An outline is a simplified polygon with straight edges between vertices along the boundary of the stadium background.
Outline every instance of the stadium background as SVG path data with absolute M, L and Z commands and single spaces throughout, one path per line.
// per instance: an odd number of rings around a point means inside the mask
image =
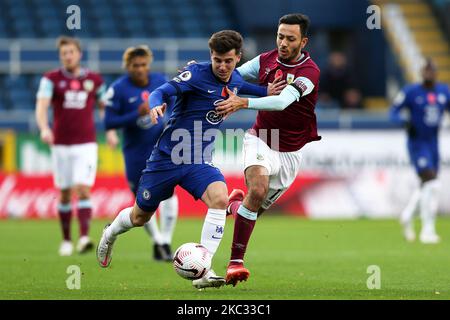
M 34 116 L 35 93 L 42 73 L 59 65 L 55 42 L 57 36 L 64 34 L 81 38 L 84 52 L 83 65 L 100 72 L 108 86 L 121 72 L 121 55 L 127 46 L 145 43 L 152 48 L 155 58 L 152 69 L 173 76 L 189 59 L 208 60 L 207 39 L 213 32 L 223 29 L 236 29 L 245 36 L 244 61 L 259 53 L 275 47 L 275 35 L 278 18 L 287 12 L 303 12 L 311 18 L 312 24 L 307 49 L 326 76 L 333 53 L 338 52 L 347 62 L 347 69 L 353 81 L 347 88 L 357 92 L 347 106 L 338 100 L 326 99 L 323 95 L 317 106 L 319 128 L 324 140 L 305 146 L 302 170 L 293 186 L 274 208 L 274 212 L 318 218 L 396 217 L 418 183 L 407 157 L 404 132 L 389 123 L 387 112 L 390 102 L 401 87 L 408 82 L 418 80 L 420 56 L 431 56 L 438 64 L 440 80 L 450 84 L 450 0 L 373 1 L 353 0 L 332 1 L 324 0 L 245 1 L 227 0 L 0 0 L 0 218 L 15 217 L 54 217 L 57 195 L 52 186 L 49 149 L 40 142 Z M 105 144 L 102 123 L 97 116 L 99 147 L 99 170 L 93 193 L 95 217 L 111 216 L 133 201 L 123 174 L 123 162 L 120 149 L 112 150 Z M 243 184 L 240 140 L 226 135 L 217 144 L 216 164 L 224 170 L 230 189 Z M 442 168 L 440 179 L 447 182 L 450 176 L 450 134 L 445 123 L 441 136 Z M 180 215 L 202 215 L 205 207 L 180 190 Z M 249 111 L 236 114 L 224 123 L 224 129 L 249 128 L 256 114 Z M 67 7 L 74 4 L 81 8 L 81 30 L 71 30 L 66 28 Z M 381 8 L 381 29 L 368 29 L 367 21 L 374 12 L 368 7 L 375 4 Z M 450 213 L 450 198 L 443 187 L 440 199 L 440 214 Z

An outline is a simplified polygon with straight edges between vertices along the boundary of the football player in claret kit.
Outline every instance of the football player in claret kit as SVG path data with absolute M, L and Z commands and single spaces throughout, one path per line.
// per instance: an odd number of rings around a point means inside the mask
M 321 139 L 317 132 L 316 116 L 314 111 L 318 93 L 320 70 L 306 51 L 302 50 L 308 42 L 307 33 L 309 25 L 309 18 L 302 14 L 289 14 L 280 18 L 277 35 L 277 48 L 259 55 L 237 69 L 244 78 L 257 80 L 262 85 L 281 79 L 288 84 L 278 96 L 259 98 L 242 98 L 230 92 L 229 99 L 218 104 L 217 111 L 224 116 L 243 108 L 258 110 L 257 118 L 251 130 L 245 134 L 243 143 L 244 171 L 248 193 L 244 197 L 244 192 L 236 189 L 230 195 L 227 213 L 235 215 L 235 223 L 231 257 L 226 276 L 227 284 L 235 285 L 240 281 L 246 281 L 251 273 L 244 266 L 244 257 L 248 243 L 258 216 L 279 199 L 292 183 L 296 177 L 300 167 L 301 159 L 300 149 L 307 143 Z
M 151 124 L 150 111 L 148 103 L 148 97 L 153 90 L 167 82 L 166 76 L 159 73 L 149 73 L 153 57 L 151 50 L 146 46 L 129 47 L 123 54 L 123 67 L 127 70 L 127 74 L 116 80 L 106 92 L 103 99 L 106 106 L 105 117 L 104 121 L 106 129 L 116 129 L 123 128 L 124 139 L 123 144 L 123 151 L 125 162 L 127 179 L 131 190 L 135 196 L 142 171 L 146 165 L 146 161 L 150 156 L 156 142 L 165 127 L 162 121 L 156 124 Z M 172 261 L 172 254 L 170 246 L 178 212 L 178 198 L 174 195 L 168 199 L 162 202 L 159 207 L 160 213 L 160 230 L 154 215 L 144 226 L 146 230 L 154 240 L 154 251 L 153 258 L 158 261 Z M 174 101 L 170 101 L 168 106 L 172 107 Z
M 94 106 L 106 89 L 100 75 L 80 66 L 82 54 L 80 43 L 77 39 L 68 37 L 60 37 L 57 42 L 62 67 L 45 73 L 41 80 L 37 94 L 36 111 L 36 118 L 40 133 L 41 140 L 51 146 L 54 184 L 60 192 L 58 211 L 64 239 L 59 248 L 59 255 L 64 256 L 72 255 L 73 249 L 70 231 L 72 209 L 71 204 L 72 190 L 78 198 L 77 209 L 80 226 L 80 236 L 77 246 L 77 252 L 83 253 L 93 248 L 93 244 L 89 237 L 89 228 L 92 212 L 92 206 L 90 198 L 90 190 L 95 180 L 97 164 L 97 149 L 94 116 Z M 50 105 L 53 105 L 53 131 L 49 126 L 47 112 Z
M 118 235 L 134 227 L 141 226 L 151 218 L 160 202 L 171 197 L 175 187 L 179 185 L 186 190 L 196 199 L 201 199 L 208 207 L 201 234 L 201 243 L 213 257 L 221 241 L 224 230 L 228 200 L 228 193 L 222 172 L 211 163 L 215 136 L 223 120 L 215 110 L 215 105 L 227 97 L 227 87 L 233 92 L 257 96 L 265 96 L 271 92 L 271 87 L 256 86 L 245 82 L 235 68 L 241 57 L 242 37 L 238 32 L 225 30 L 213 34 L 209 41 L 211 62 L 192 65 L 172 80 L 153 91 L 150 97 L 151 114 L 153 122 L 159 122 L 171 97 L 177 97 L 177 101 L 167 125 L 160 137 L 142 175 L 139 183 L 135 205 L 120 212 L 112 223 L 105 228 L 97 249 L 97 256 L 100 266 L 107 268 L 110 264 L 113 245 Z M 192 282 L 196 288 L 221 287 L 225 282 L 224 278 L 216 275 L 212 269 L 201 278 Z
M 416 236 L 414 231 L 413 218 L 416 207 L 420 204 L 420 215 L 422 223 L 420 237 L 421 243 L 434 244 L 439 242 L 440 238 L 435 229 L 435 223 L 438 207 L 439 185 L 437 178 L 439 166 L 438 134 L 443 115 L 445 110 L 450 111 L 450 95 L 448 85 L 436 81 L 437 72 L 436 67 L 431 59 L 426 59 L 422 72 L 423 82 L 419 83 L 408 85 L 398 94 L 391 109 L 391 119 L 398 124 L 403 124 L 407 129 L 408 138 L 407 144 L 410 160 L 414 166 L 421 183 L 420 188 L 413 193 L 407 205 L 400 216 L 400 221 L 403 227 L 403 233 L 407 241 L 414 241 Z

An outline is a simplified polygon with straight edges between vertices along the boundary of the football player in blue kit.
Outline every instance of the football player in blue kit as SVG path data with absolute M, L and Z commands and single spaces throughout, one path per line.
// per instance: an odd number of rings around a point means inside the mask
M 280 93 L 282 87 L 273 92 L 271 86 L 263 87 L 246 83 L 235 69 L 241 57 L 242 36 L 233 30 L 225 30 L 213 34 L 209 41 L 211 62 L 195 64 L 187 67 L 184 71 L 172 80 L 153 91 L 150 97 L 152 122 L 160 122 L 170 98 L 177 97 L 177 101 L 169 120 L 154 149 L 140 180 L 134 207 L 127 208 L 121 211 L 111 225 L 105 228 L 97 250 L 97 258 L 101 267 L 109 267 L 113 245 L 118 235 L 134 227 L 141 226 L 149 220 L 161 201 L 170 197 L 178 184 L 186 190 L 196 199 L 201 199 L 208 207 L 201 234 L 200 243 L 208 249 L 209 253 L 213 256 L 218 248 L 223 235 L 228 201 L 228 193 L 223 174 L 211 163 L 215 135 L 224 119 L 215 110 L 216 104 L 228 97 L 227 88 L 236 93 L 258 96 Z M 225 284 L 225 279 L 219 276 L 211 269 L 202 278 L 192 281 L 195 288 L 219 287 Z
M 123 66 L 128 73 L 115 81 L 106 92 L 102 99 L 106 106 L 104 123 L 107 130 L 114 129 L 123 129 L 123 151 L 126 169 L 126 176 L 131 190 L 135 196 L 142 171 L 146 165 L 146 161 L 150 156 L 156 142 L 164 128 L 163 122 L 152 124 L 149 114 L 148 97 L 152 91 L 167 81 L 166 77 L 159 73 L 149 73 L 153 57 L 151 50 L 146 45 L 127 48 L 123 55 Z M 144 224 L 144 228 L 152 238 L 154 243 L 153 258 L 158 261 L 172 261 L 172 254 L 170 245 L 178 213 L 178 198 L 174 195 L 163 202 L 159 205 L 160 213 L 160 229 L 158 226 L 155 215 L 150 221 Z M 174 102 L 170 102 L 171 107 Z
M 391 109 L 391 119 L 397 123 L 402 124 L 407 128 L 408 139 L 407 144 L 410 159 L 421 181 L 421 187 L 413 193 L 406 207 L 401 214 L 400 221 L 403 227 L 403 232 L 407 241 L 415 241 L 413 218 L 416 207 L 420 204 L 420 215 L 422 223 L 420 235 L 420 242 L 434 244 L 439 242 L 440 238 L 435 229 L 435 223 L 438 207 L 439 185 L 437 178 L 439 167 L 438 132 L 445 109 L 450 110 L 450 93 L 447 85 L 436 81 L 437 72 L 436 67 L 431 59 L 426 59 L 422 71 L 423 82 L 405 86 L 396 98 Z

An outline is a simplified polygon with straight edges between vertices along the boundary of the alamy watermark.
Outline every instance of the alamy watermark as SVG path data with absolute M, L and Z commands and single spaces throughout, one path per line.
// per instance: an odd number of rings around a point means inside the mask
M 368 289 L 370 290 L 377 289 L 381 289 L 381 270 L 379 266 L 377 265 L 370 265 L 369 267 L 368 265 L 366 272 L 371 275 L 367 278 L 366 284 Z
M 366 13 L 371 15 L 367 18 L 366 23 L 366 25 L 369 30 L 373 30 L 375 29 L 380 30 L 381 28 L 381 9 L 379 6 L 375 5 L 371 5 L 367 7 Z
M 66 20 L 66 27 L 70 30 L 80 30 L 81 28 L 81 10 L 79 6 L 77 5 L 71 5 L 67 7 L 66 12 L 69 15 Z
M 244 130 L 240 128 L 236 129 L 226 129 L 224 132 L 217 128 L 211 128 L 203 130 L 203 121 L 194 121 L 193 131 L 185 128 L 179 128 L 174 130 L 171 134 L 170 141 L 176 143 L 172 144 L 171 157 L 171 162 L 177 165 L 184 164 L 199 164 L 212 162 L 212 156 L 215 149 L 215 141 L 221 141 L 233 144 L 227 148 L 235 148 L 238 140 L 243 138 L 245 134 Z M 271 150 L 279 151 L 280 134 L 279 129 L 260 129 L 258 132 L 258 138 L 270 146 Z M 220 161 L 221 163 L 236 164 L 242 161 L 240 152 L 225 152 Z M 250 130 L 249 133 L 256 135 L 255 131 Z M 263 148 L 262 144 L 257 146 L 257 148 Z
M 70 275 L 69 276 L 66 280 L 66 287 L 70 290 L 80 290 L 81 288 L 81 270 L 79 266 L 77 265 L 69 265 L 66 270 L 66 273 Z

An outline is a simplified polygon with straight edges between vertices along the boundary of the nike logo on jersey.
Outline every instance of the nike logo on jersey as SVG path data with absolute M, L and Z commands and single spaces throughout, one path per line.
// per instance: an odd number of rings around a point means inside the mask
M 134 103 L 138 98 L 137 96 L 133 97 L 132 97 L 128 99 L 129 104 L 130 103 Z
M 217 90 L 208 90 L 207 89 L 208 93 L 212 93 L 216 91 Z

